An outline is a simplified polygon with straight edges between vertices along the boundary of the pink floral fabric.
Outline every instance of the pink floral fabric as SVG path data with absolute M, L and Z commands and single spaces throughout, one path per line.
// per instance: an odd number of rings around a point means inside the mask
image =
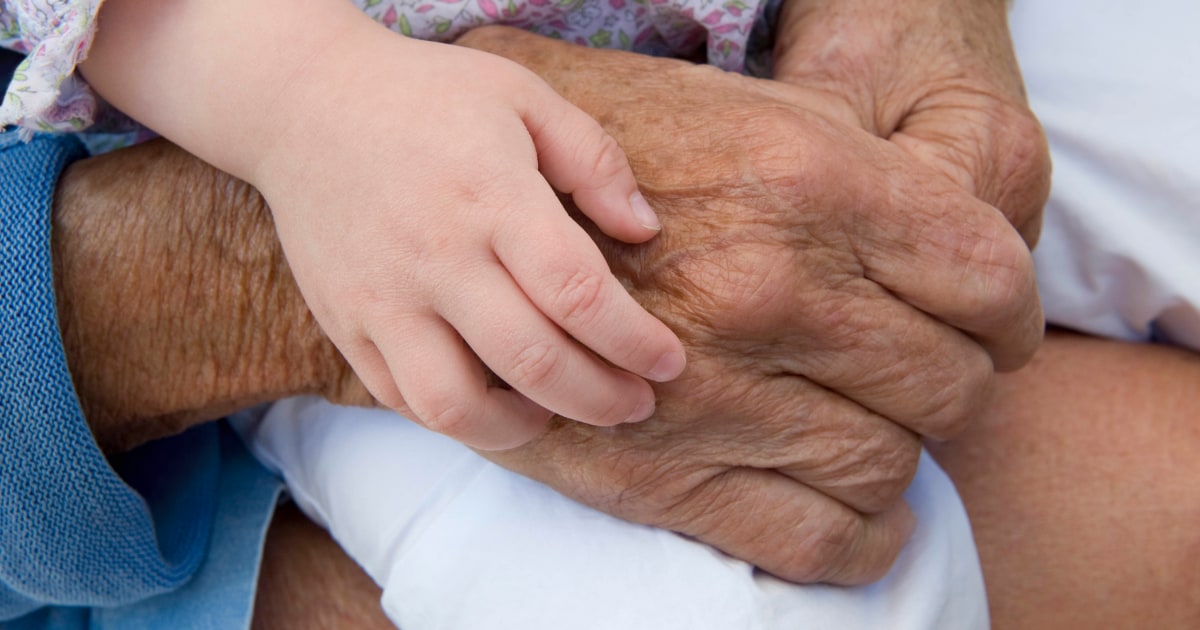
M 77 131 L 90 125 L 97 107 L 96 99 L 74 75 L 73 69 L 85 56 L 95 30 L 95 16 L 101 0 L 3 0 L 0 4 L 0 46 L 26 53 L 26 57 L 16 70 L 0 108 L 0 126 L 15 124 L 28 134 L 35 130 L 56 131 Z
M 487 24 L 505 24 L 585 46 L 623 49 L 651 54 L 690 57 L 703 54 L 709 63 L 734 72 L 744 70 L 746 46 L 763 0 L 353 0 L 368 15 L 404 36 L 436 41 L 451 41 L 472 28 Z M 128 120 L 107 110 L 75 72 L 75 66 L 85 58 L 96 28 L 96 15 L 102 0 L 0 0 L 0 46 L 28 54 L 17 70 L 0 107 L 0 126 L 15 125 L 28 135 L 35 131 L 78 131 L 89 128 L 97 131 L 118 132 L 134 130 Z

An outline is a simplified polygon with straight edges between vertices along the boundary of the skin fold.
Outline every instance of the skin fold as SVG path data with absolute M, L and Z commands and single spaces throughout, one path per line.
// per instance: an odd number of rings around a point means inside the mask
M 1050 157 L 1044 134 L 1028 106 L 1007 23 L 1008 2 L 1004 0 L 788 0 L 782 8 L 774 52 L 774 79 L 824 93 L 839 102 L 842 119 L 902 148 L 914 158 L 947 176 L 964 190 L 999 209 L 1033 246 L 1040 230 L 1042 211 L 1050 189 Z

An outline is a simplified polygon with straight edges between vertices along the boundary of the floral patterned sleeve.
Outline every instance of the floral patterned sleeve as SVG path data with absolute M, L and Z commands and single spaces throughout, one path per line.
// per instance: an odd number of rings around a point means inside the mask
M 777 5 L 779 0 L 352 0 L 366 14 L 401 35 L 433 41 L 452 41 L 469 29 L 487 24 L 506 24 L 585 46 L 625 49 L 647 54 L 705 59 L 709 63 L 730 71 L 743 72 L 756 55 L 746 56 L 753 32 L 762 30 L 763 5 Z M 113 148 L 146 136 L 147 132 L 101 101 L 75 72 L 75 66 L 85 58 L 96 30 L 96 16 L 103 0 L 0 0 L 0 47 L 25 53 L 0 106 L 0 128 L 15 124 L 27 140 L 36 131 L 78 132 L 87 128 L 89 148 Z M 96 140 L 107 134 L 112 138 Z
M 102 0 L 0 0 L 0 46 L 25 53 L 26 57 L 17 68 L 0 107 L 0 126 L 16 125 L 27 138 L 35 131 L 78 131 L 91 125 L 98 107 L 96 96 L 75 75 L 75 67 L 86 55 L 95 31 L 95 19 Z

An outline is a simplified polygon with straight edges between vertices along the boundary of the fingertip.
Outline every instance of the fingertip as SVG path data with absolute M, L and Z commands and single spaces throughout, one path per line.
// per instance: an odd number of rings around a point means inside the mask
M 656 400 L 652 397 L 647 400 L 642 402 L 636 406 L 634 410 L 624 422 L 627 423 L 640 423 L 652 417 L 656 408 Z
M 629 203 L 634 217 L 638 224 L 655 234 L 661 231 L 662 225 L 660 220 L 645 198 L 640 191 L 635 191 L 629 198 Z
M 686 358 L 685 354 L 681 348 L 664 353 L 646 375 L 651 380 L 658 382 L 665 382 L 673 380 L 682 374 L 686 366 Z
M 625 186 L 614 186 L 612 190 L 577 190 L 572 196 L 579 210 L 595 223 L 605 235 L 626 243 L 637 244 L 651 240 L 663 230 L 661 220 L 640 191 L 635 190 L 627 196 L 617 191 Z

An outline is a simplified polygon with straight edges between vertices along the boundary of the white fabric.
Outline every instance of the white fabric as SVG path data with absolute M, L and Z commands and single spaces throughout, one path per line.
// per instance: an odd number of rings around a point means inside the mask
M 1200 33 L 1200 3 L 1196 0 L 1017 0 L 1010 21 L 1032 108 L 1045 126 L 1054 161 L 1053 192 L 1046 210 L 1043 237 L 1034 254 L 1043 301 L 1048 321 L 1098 335 L 1134 340 L 1158 339 L 1200 350 Z
M 280 401 L 259 421 L 244 421 L 239 427 L 261 461 L 282 473 L 300 507 L 329 531 L 384 589 L 383 605 L 390 618 L 405 630 L 571 629 L 576 630 L 767 630 L 880 628 L 969 630 L 988 627 L 982 578 L 967 517 L 947 476 L 926 456 L 906 497 L 919 520 L 916 532 L 890 573 L 880 583 L 858 588 L 794 585 L 761 573 L 702 544 L 660 530 L 620 521 L 567 499 L 547 487 L 497 467 L 466 448 L 387 411 L 341 408 L 312 397 Z

